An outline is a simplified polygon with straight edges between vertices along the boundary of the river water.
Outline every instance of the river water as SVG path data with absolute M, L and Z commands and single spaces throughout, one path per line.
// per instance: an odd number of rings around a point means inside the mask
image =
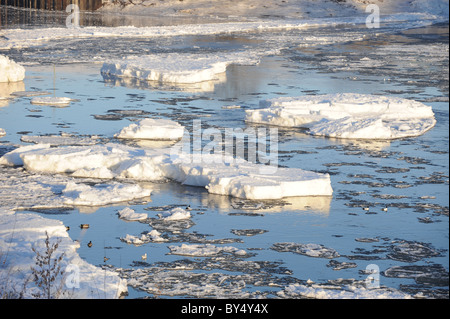
M 106 143 L 131 120 L 142 117 L 162 117 L 172 119 L 190 128 L 193 120 L 200 119 L 205 128 L 245 127 L 245 108 L 256 107 L 260 100 L 274 97 L 311 95 L 348 92 L 394 96 L 417 100 L 433 107 L 438 123 L 433 129 L 420 137 L 389 141 L 338 140 L 309 136 L 300 130 L 279 128 L 279 164 L 284 167 L 292 167 L 330 174 L 334 195 L 330 198 L 307 197 L 272 201 L 249 201 L 209 194 L 203 189 L 171 183 L 154 183 L 151 199 L 111 206 L 33 211 L 46 217 L 58 219 L 71 226 L 69 236 L 80 241 L 79 255 L 90 263 L 115 270 L 130 282 L 128 298 L 254 297 L 283 298 L 305 297 L 286 287 L 305 287 L 332 292 L 354 291 L 348 287 L 363 287 L 369 267 L 378 267 L 380 285 L 417 297 L 448 298 L 448 225 L 449 155 L 448 52 L 448 23 L 417 27 L 416 22 L 403 25 L 385 25 L 381 30 L 369 30 L 361 25 L 340 25 L 299 30 L 223 35 L 198 35 L 148 39 L 121 38 L 71 39 L 55 40 L 28 48 L 1 51 L 26 67 L 27 77 L 16 89 L 3 83 L 0 92 L 43 90 L 57 96 L 68 96 L 76 100 L 67 108 L 31 105 L 29 96 L 16 96 L 0 104 L 0 125 L 7 133 L 0 141 L 1 154 L 24 142 L 22 138 L 65 133 L 80 137 L 94 135 Z M 282 46 L 279 54 L 264 56 L 258 65 L 229 67 L 224 81 L 205 83 L 196 88 L 171 87 L 102 77 L 100 69 L 104 60 L 133 54 L 174 52 L 208 54 L 247 50 L 268 51 Z M 50 25 L 46 15 L 56 18 L 50 24 L 60 26 L 65 20 L 64 14 L 9 9 L 8 18 L 2 13 L 2 28 L 26 27 L 31 29 Z M 170 246 L 203 244 L 242 249 L 247 252 L 246 258 L 230 253 L 202 257 L 171 254 Z M 157 214 L 171 208 L 189 206 L 191 210 L 191 221 L 165 224 L 158 221 Z M 121 240 L 128 235 L 138 236 L 155 228 L 168 238 L 168 242 L 133 245 Z M 297 253 L 303 244 L 318 244 L 337 252 L 339 256 L 332 259 Z M 117 212 L 125 207 L 150 215 L 146 222 L 125 222 L 117 217 Z M 95 15 L 89 25 L 119 24 L 92 21 L 107 21 Z M 84 223 L 91 224 L 87 230 L 75 226 Z M 31 20 L 23 18 L 24 14 L 35 15 Z M 24 173 L 11 169 L 11 176 Z M 86 245 L 90 240 L 95 244 L 91 248 Z M 225 108 L 239 104 L 242 108 Z

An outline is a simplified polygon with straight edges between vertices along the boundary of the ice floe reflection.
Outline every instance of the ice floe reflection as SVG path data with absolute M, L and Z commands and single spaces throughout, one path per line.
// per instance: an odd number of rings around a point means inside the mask
M 15 97 L 14 93 L 17 92 L 24 91 L 25 89 L 25 84 L 22 80 L 17 82 L 0 82 L 0 107 L 8 106 L 11 99 Z

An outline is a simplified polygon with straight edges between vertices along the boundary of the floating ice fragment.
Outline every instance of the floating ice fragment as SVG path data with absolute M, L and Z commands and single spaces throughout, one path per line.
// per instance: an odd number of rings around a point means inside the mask
M 270 248 L 280 252 L 291 252 L 312 257 L 325 258 L 331 259 L 336 258 L 340 256 L 338 252 L 331 248 L 328 248 L 322 245 L 318 244 L 311 243 L 307 244 L 291 243 L 276 243 Z
M 63 194 L 65 204 L 71 205 L 90 206 L 98 206 L 127 201 L 139 198 L 150 196 L 152 190 L 143 188 L 136 184 L 128 185 L 117 183 L 92 187 L 85 184 L 77 184 L 70 181 L 62 192 Z
M 25 77 L 25 68 L 14 61 L 3 55 L 0 55 L 0 82 L 15 82 L 22 81 Z
M 121 240 L 128 244 L 138 245 L 142 245 L 151 242 L 162 242 L 167 240 L 162 237 L 161 238 L 161 233 L 156 230 L 152 230 L 152 231 L 148 233 L 142 234 L 139 236 L 135 236 L 127 234 L 124 238 L 121 238 Z
M 30 102 L 31 104 L 36 105 L 45 105 L 63 107 L 68 105 L 74 100 L 68 97 L 34 97 Z
M 160 218 L 167 221 L 171 221 L 182 220 L 191 218 L 191 214 L 187 211 L 184 209 L 177 207 L 165 212 L 158 214 Z
M 6 135 L 6 131 L 4 129 L 0 128 L 0 137 Z
M 224 253 L 229 253 L 238 256 L 246 256 L 247 254 L 246 250 L 241 250 L 231 246 L 225 246 L 221 247 L 210 244 L 193 244 L 191 245 L 183 244 L 180 246 L 169 246 L 170 253 L 176 255 L 192 256 L 207 257 L 216 256 L 220 255 Z
M 128 207 L 126 207 L 118 212 L 119 218 L 129 221 L 133 221 L 144 220 L 148 218 L 148 215 L 144 213 L 137 213 L 132 209 Z
M 395 289 L 387 288 L 370 289 L 362 286 L 351 285 L 341 286 L 332 286 L 328 285 L 324 286 L 318 285 L 312 285 L 292 284 L 285 288 L 285 290 L 279 293 L 280 296 L 285 297 L 302 297 L 318 299 L 412 299 L 411 296 Z
M 70 145 L 93 145 L 99 142 L 98 138 L 92 137 L 84 137 L 66 134 L 59 135 L 46 135 L 38 136 L 24 135 L 20 138 L 22 142 L 39 144 L 49 144 L 53 146 Z
M 129 126 L 122 129 L 121 132 L 115 135 L 116 138 L 125 139 L 140 139 L 163 140 L 177 140 L 182 138 L 184 133 L 184 127 L 178 123 L 170 120 L 164 119 L 152 119 L 148 118 L 140 121 L 139 123 L 134 123 Z
M 29 97 L 34 96 L 49 95 L 53 93 L 46 91 L 18 91 L 11 93 L 12 96 L 19 97 Z
M 312 96 L 292 97 L 285 97 L 268 100 L 264 100 L 260 102 L 261 109 L 253 110 L 246 110 L 246 121 L 280 126 L 309 128 L 309 134 L 320 136 L 355 139 L 392 139 L 419 136 L 434 127 L 436 121 L 431 107 L 415 101 L 398 98 L 360 94 L 344 93 L 346 94 L 336 94 Z

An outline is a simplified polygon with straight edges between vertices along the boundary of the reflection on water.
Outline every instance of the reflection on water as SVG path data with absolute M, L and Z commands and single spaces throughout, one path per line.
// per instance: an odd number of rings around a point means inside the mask
M 25 89 L 25 85 L 23 81 L 18 81 L 20 82 L 12 82 L 6 83 L 0 82 L 0 107 L 3 107 L 8 105 L 11 98 L 12 100 L 13 96 L 11 95 L 15 92 L 24 91 Z
M 118 77 L 110 74 L 102 73 L 104 81 L 107 85 L 114 86 L 120 86 L 133 89 L 158 90 L 169 91 L 178 91 L 194 93 L 205 92 L 214 92 L 217 84 L 222 83 L 226 83 L 227 79 L 225 73 L 217 74 L 217 79 L 210 81 L 206 81 L 195 83 L 183 84 L 185 83 L 164 83 L 157 81 L 149 81 L 136 78 L 126 77 Z
M 189 205 L 194 208 L 197 207 L 211 211 L 218 211 L 219 213 L 226 214 L 239 212 L 250 215 L 255 214 L 263 214 L 287 212 L 306 212 L 325 217 L 329 217 L 332 196 L 315 196 L 295 197 L 285 198 L 281 200 L 247 200 L 209 193 L 202 187 L 187 186 L 170 182 L 161 184 L 147 183 L 140 184 L 153 189 L 152 198 L 161 197 L 174 197 L 173 202 L 179 205 Z
M 229 65 L 225 73 L 216 74 L 215 80 L 187 84 L 181 83 L 164 83 L 156 81 L 149 81 L 136 78 L 126 77 L 119 77 L 109 74 L 102 73 L 103 81 L 110 86 L 119 86 L 132 89 L 172 91 L 178 91 L 190 93 L 214 93 L 215 96 L 225 99 L 236 99 L 249 92 L 257 92 L 263 84 L 266 77 L 266 71 L 262 68 L 253 66 L 237 65 Z

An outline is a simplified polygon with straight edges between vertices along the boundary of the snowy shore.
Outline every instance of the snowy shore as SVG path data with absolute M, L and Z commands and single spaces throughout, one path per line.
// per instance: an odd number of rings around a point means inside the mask
M 212 16 L 222 18 L 238 18 L 242 19 L 268 17 L 299 18 L 321 18 L 333 16 L 352 16 L 365 13 L 368 2 L 364 0 L 324 1 L 296 0 L 278 0 L 274 1 L 254 0 L 239 1 L 235 0 L 218 1 L 210 0 L 186 0 L 182 1 L 176 0 L 113 0 L 105 5 L 99 10 L 107 12 L 116 12 L 146 15 L 157 15 L 202 16 Z M 423 0 L 374 0 L 369 3 L 379 5 L 382 14 L 406 13 L 410 12 L 437 15 L 448 15 L 448 0 L 435 0 L 431 1 Z

